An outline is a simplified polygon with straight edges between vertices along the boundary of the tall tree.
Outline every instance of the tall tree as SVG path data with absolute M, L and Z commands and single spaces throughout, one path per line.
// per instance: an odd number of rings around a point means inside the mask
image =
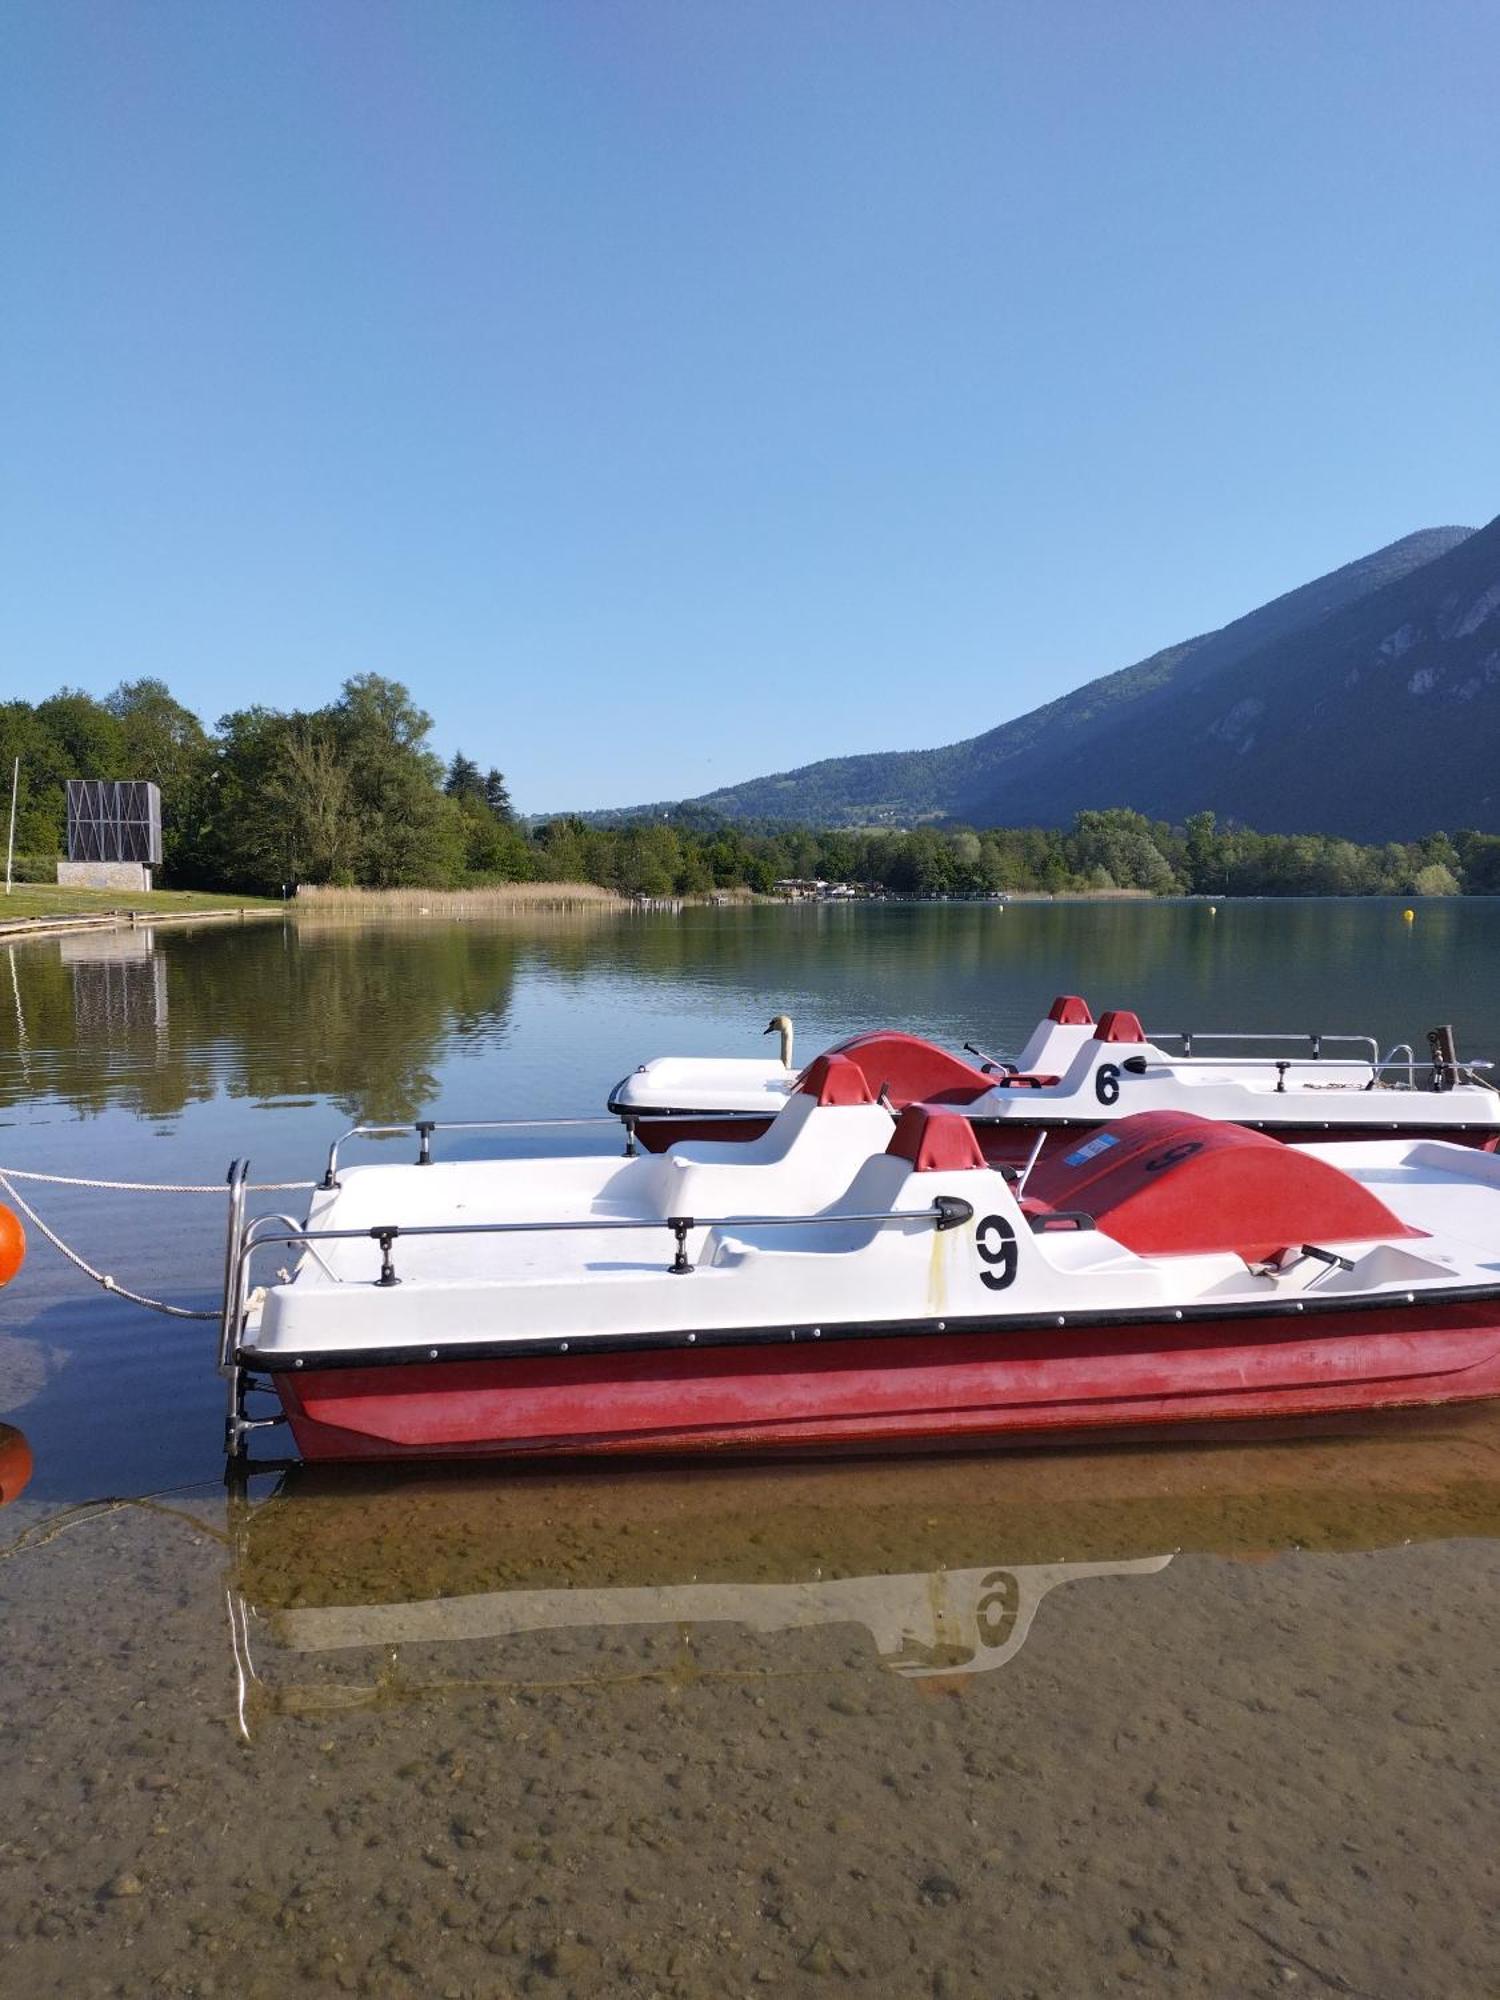
M 514 818 L 513 807 L 503 775 L 498 769 L 491 767 L 483 782 L 483 796 L 489 809 L 496 819 L 509 824 Z
M 476 763 L 458 750 L 449 764 L 443 786 L 446 795 L 453 798 L 484 803 L 486 798 L 485 782 Z
M 147 677 L 120 684 L 103 704 L 120 724 L 125 775 L 157 783 L 161 796 L 164 862 L 168 871 L 180 880 L 193 875 L 193 856 L 206 809 L 213 764 L 213 746 L 198 717 L 175 699 L 161 679 Z
M 442 795 L 443 764 L 425 747 L 432 719 L 415 704 L 406 686 L 378 675 L 361 675 L 344 682 L 339 699 L 318 718 L 326 722 L 349 774 L 351 798 L 360 831 L 356 878 L 372 886 L 442 885 L 458 879 L 463 869 L 463 830 L 456 804 Z

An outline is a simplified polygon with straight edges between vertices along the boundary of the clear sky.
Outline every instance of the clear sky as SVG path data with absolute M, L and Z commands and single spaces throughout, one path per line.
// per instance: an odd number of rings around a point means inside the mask
M 1485 522 L 1500 510 L 1500 13 L 1490 0 L 1033 0 L 418 0 L 8 0 L 0 14 L 0 697 L 157 673 L 207 718 L 251 701 L 315 706 L 364 669 L 404 679 L 436 719 L 435 746 L 501 765 L 526 810 L 678 797 L 831 753 L 930 745 L 973 733 L 1426 524 Z

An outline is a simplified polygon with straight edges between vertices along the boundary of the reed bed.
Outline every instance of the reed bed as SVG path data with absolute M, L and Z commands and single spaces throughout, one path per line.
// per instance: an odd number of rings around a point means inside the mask
M 348 888 L 310 885 L 299 889 L 293 908 L 297 914 L 381 917 L 418 917 L 451 918 L 581 912 L 607 912 L 628 909 L 631 904 L 615 891 L 595 884 L 566 882 L 516 882 L 485 885 L 455 890 L 405 888 L 397 889 Z

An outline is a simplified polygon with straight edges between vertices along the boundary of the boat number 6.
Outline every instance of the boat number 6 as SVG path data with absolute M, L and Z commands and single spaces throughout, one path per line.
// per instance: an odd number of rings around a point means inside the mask
M 1102 1105 L 1109 1106 L 1117 1102 L 1120 1095 L 1120 1068 L 1116 1065 L 1107 1063 L 1100 1066 L 1096 1073 L 1095 1084 L 1096 1097 Z
M 991 1268 L 980 1271 L 981 1282 L 990 1290 L 1006 1289 L 1016 1277 L 1017 1251 L 1015 1235 L 1010 1223 L 1001 1216 L 987 1216 L 976 1227 L 976 1244 L 981 1261 Z
M 1142 1171 L 1146 1173 L 1159 1173 L 1172 1168 L 1201 1149 L 1203 1141 L 1184 1141 L 1173 1145 L 1144 1162 Z

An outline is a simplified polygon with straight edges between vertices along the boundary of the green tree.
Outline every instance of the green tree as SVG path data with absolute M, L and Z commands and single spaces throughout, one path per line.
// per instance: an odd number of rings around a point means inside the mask
M 120 684 L 103 704 L 120 724 L 125 775 L 154 781 L 161 793 L 164 867 L 170 881 L 193 880 L 196 854 L 206 813 L 214 762 L 213 746 L 199 718 L 174 698 L 162 680 L 148 677 Z
M 482 804 L 485 800 L 485 784 L 477 764 L 460 752 L 455 753 L 448 767 L 443 786 L 446 795 L 460 800 L 472 800 Z
M 350 792 L 360 834 L 355 879 L 370 886 L 445 885 L 461 878 L 465 840 L 459 810 L 439 789 L 443 766 L 425 745 L 432 719 L 414 703 L 405 685 L 370 673 L 345 681 L 339 698 L 324 714 L 349 775 Z
M 1426 897 L 1455 895 L 1459 893 L 1459 883 L 1452 871 L 1441 863 L 1433 862 L 1419 869 L 1412 878 L 1411 889 L 1416 895 Z
M 1460 861 L 1464 888 L 1470 894 L 1500 894 L 1500 836 L 1483 833 L 1471 829 L 1462 831 L 1454 838 Z
M 498 769 L 491 767 L 483 780 L 483 796 L 488 809 L 497 820 L 508 823 L 513 821 L 514 813 L 509 793 L 503 775 Z

